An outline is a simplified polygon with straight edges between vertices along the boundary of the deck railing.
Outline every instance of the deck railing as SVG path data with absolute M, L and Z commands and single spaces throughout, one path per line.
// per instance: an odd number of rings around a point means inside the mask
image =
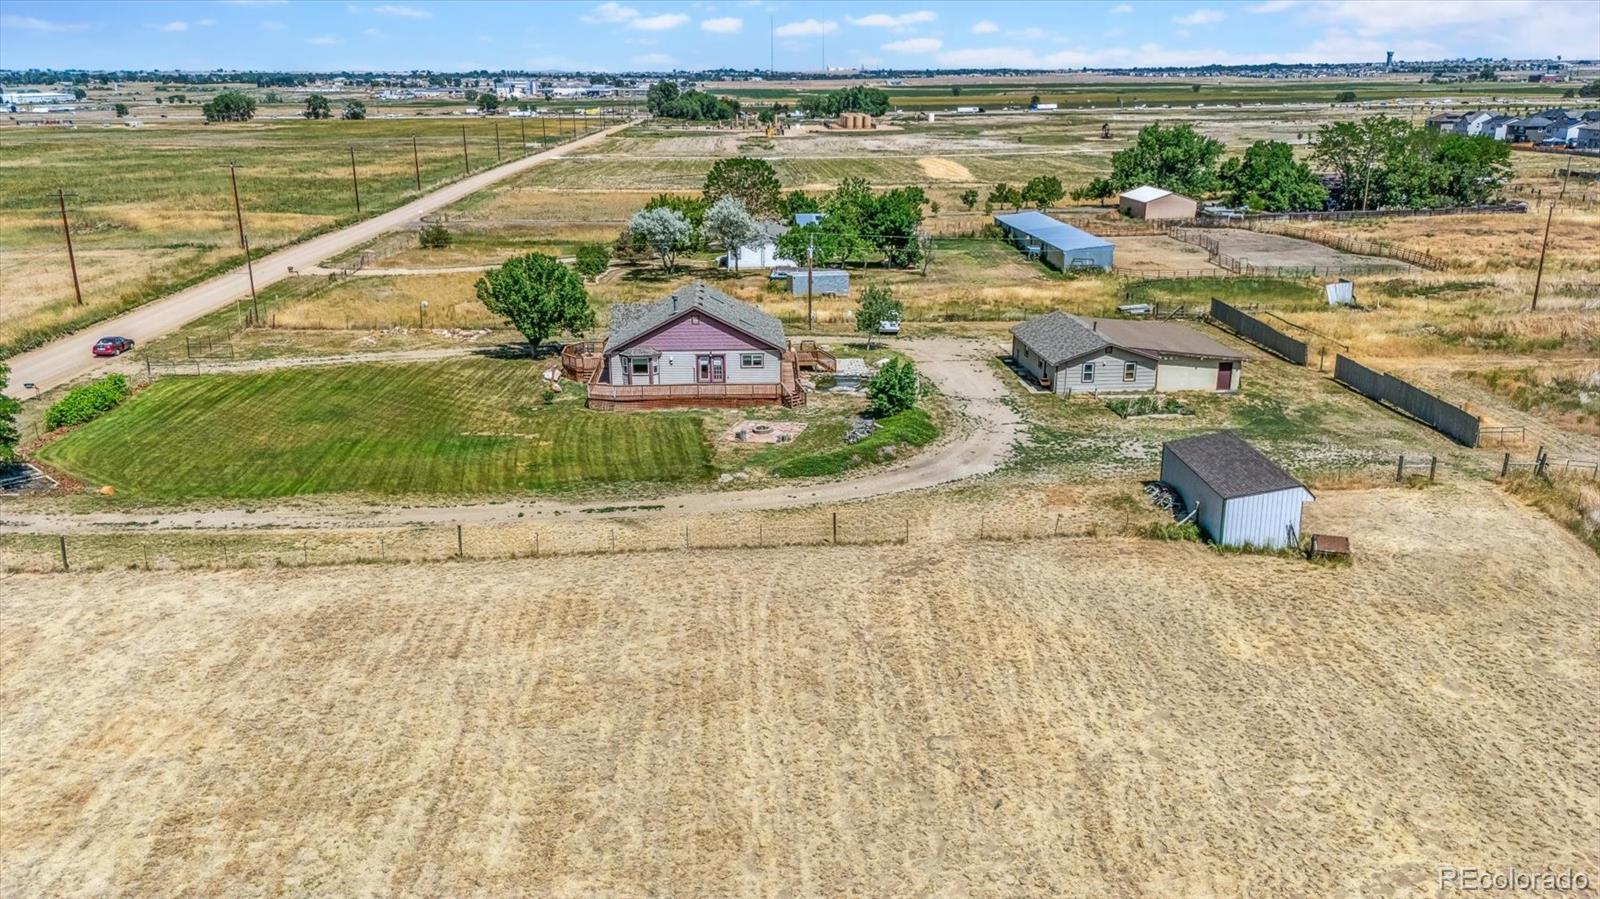
M 777 402 L 781 397 L 781 385 L 776 383 L 746 384 L 617 385 L 591 382 L 588 389 L 590 399 L 615 401 L 705 398 L 711 399 L 736 398 Z

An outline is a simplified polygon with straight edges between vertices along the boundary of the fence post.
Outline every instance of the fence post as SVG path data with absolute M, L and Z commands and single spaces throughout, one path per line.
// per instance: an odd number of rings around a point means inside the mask
M 838 514 L 836 511 L 832 513 L 832 542 L 834 545 L 838 545 Z
M 68 556 L 66 539 L 64 534 L 58 535 L 59 539 L 59 544 L 62 567 L 63 571 L 70 571 Z
M 1437 455 L 1430 456 L 1429 481 L 1430 483 L 1434 482 L 1435 478 L 1437 463 Z
M 1403 480 L 1403 476 L 1405 463 L 1405 457 L 1403 453 L 1401 453 L 1398 459 L 1395 479 L 1398 482 Z
M 458 557 L 464 557 L 464 546 L 463 525 L 459 524 L 457 526 L 458 548 Z
M 1503 454 L 1502 468 L 1501 466 L 1500 477 L 1504 478 L 1508 475 L 1511 455 L 1508 451 Z

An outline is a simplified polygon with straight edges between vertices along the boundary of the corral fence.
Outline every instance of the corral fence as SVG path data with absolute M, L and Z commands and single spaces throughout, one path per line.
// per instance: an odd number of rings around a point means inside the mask
M 1234 218 L 1214 217 L 1219 226 L 1227 227 L 1230 222 L 1348 221 L 1389 218 L 1429 217 L 1486 214 L 1520 214 L 1529 212 L 1528 204 L 1520 202 L 1447 207 L 1424 209 L 1336 210 L 1271 213 L 1250 213 Z
M 1275 266 L 1259 265 L 1223 252 L 1219 238 L 1202 232 L 1206 228 L 1219 229 L 1231 227 L 1263 233 L 1272 233 L 1323 244 L 1352 254 L 1395 258 L 1399 261 L 1428 268 L 1443 268 L 1443 261 L 1427 255 L 1382 244 L 1307 231 L 1302 234 L 1288 234 L 1276 229 L 1247 225 L 1231 225 L 1218 221 L 1195 228 L 1174 227 L 1168 233 L 1171 238 L 1205 249 L 1212 264 L 1232 274 L 1263 277 L 1304 278 L 1359 276 L 1394 273 L 1399 266 L 1387 264 L 1347 264 L 1316 266 Z M 1203 220 L 1195 220 L 1185 224 L 1194 225 Z
M 1269 326 L 1263 322 L 1220 300 L 1213 298 L 1210 304 L 1210 317 L 1232 332 L 1293 364 L 1301 366 L 1306 365 L 1309 357 L 1309 343 L 1297 340 Z
M 1372 370 L 1341 354 L 1335 358 L 1334 380 L 1380 403 L 1394 407 L 1465 446 L 1474 447 L 1478 444 L 1480 424 L 1476 416 L 1394 376 Z
M 1520 445 L 1526 441 L 1526 430 L 1525 426 L 1480 427 L 1478 447 L 1497 446 L 1503 446 L 1513 443 Z
M 1600 460 L 1574 459 L 1552 460 L 1542 445 L 1532 458 L 1526 461 L 1514 459 L 1510 452 L 1504 452 L 1499 476 L 1503 478 L 1520 471 L 1528 471 L 1536 476 L 1548 478 L 1557 475 L 1574 476 L 1592 480 L 1600 480 Z
M 1438 459 L 1436 455 L 1430 455 L 1425 457 L 1409 456 L 1403 453 L 1398 456 L 1396 465 L 1395 478 L 1396 482 L 1404 482 L 1408 477 L 1425 478 L 1430 483 L 1435 482 L 1438 464 Z

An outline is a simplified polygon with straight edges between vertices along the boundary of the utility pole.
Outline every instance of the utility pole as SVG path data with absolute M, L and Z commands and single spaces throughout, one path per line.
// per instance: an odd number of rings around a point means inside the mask
M 356 212 L 358 216 L 361 214 L 361 207 L 355 155 L 353 144 L 349 148 L 353 189 Z
M 468 155 L 466 128 L 463 124 L 461 128 L 462 148 L 464 167 L 464 174 L 470 175 L 470 163 Z
M 547 117 L 543 116 L 540 116 L 541 132 L 541 152 L 545 149 L 547 142 Z
M 70 225 L 65 206 L 65 196 L 63 188 L 58 188 L 58 200 L 68 255 L 75 293 L 76 305 L 83 305 L 80 282 L 75 262 L 75 255 L 71 239 Z
M 1569 152 L 1567 166 L 1558 195 L 1551 203 L 1547 216 L 1547 222 L 1542 242 L 1530 311 L 1536 311 L 1542 279 L 1542 274 L 1555 210 L 1558 203 L 1564 195 L 1571 172 L 1571 161 L 1572 157 Z
M 421 191 L 420 168 L 420 161 L 417 143 L 417 137 L 414 133 L 413 140 L 414 172 L 415 176 L 416 190 Z
M 501 145 L 498 127 L 498 122 L 494 122 L 493 125 L 495 138 L 496 156 L 497 163 L 502 160 L 501 149 Z
M 259 318 L 259 308 L 253 276 L 253 266 L 248 241 L 243 224 L 242 213 L 237 184 L 236 164 L 231 162 L 229 164 L 239 241 L 245 258 L 252 302 L 253 318 Z
M 808 331 L 815 332 L 813 305 L 814 279 L 814 237 L 808 238 L 807 255 L 807 311 Z
M 526 118 L 521 118 L 519 122 L 521 133 L 521 139 L 522 147 L 521 156 L 525 157 L 527 154 Z

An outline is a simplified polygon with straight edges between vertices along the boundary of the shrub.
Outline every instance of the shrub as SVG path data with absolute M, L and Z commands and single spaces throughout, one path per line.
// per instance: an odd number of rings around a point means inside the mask
M 914 363 L 905 359 L 891 359 L 867 382 L 866 389 L 869 399 L 869 411 L 876 417 L 885 418 L 909 410 L 915 405 L 918 395 L 918 378 Z
M 1139 535 L 1147 539 L 1175 541 L 1185 541 L 1198 542 L 1202 539 L 1198 525 L 1193 522 L 1156 522 L 1145 525 L 1139 529 Z
M 73 389 L 47 411 L 45 419 L 46 428 L 53 429 L 86 423 L 115 408 L 132 392 L 125 375 L 112 374 L 86 385 Z
M 421 247 L 432 249 L 449 247 L 453 241 L 453 234 L 441 223 L 433 223 L 424 226 L 419 232 L 419 242 Z

